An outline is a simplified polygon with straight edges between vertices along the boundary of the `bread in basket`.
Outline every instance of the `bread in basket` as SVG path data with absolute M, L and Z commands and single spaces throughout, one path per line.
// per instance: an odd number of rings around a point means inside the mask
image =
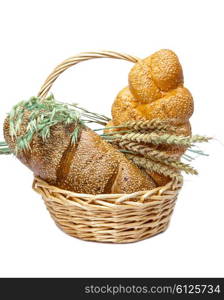
M 14 107 L 4 123 L 4 134 L 8 149 L 2 147 L 2 152 L 12 152 L 26 165 L 32 170 L 35 176 L 33 187 L 42 197 L 53 219 L 61 229 L 72 236 L 87 240 L 102 242 L 123 243 L 132 242 L 144 239 L 164 231 L 168 226 L 178 194 L 183 182 L 180 170 L 195 174 L 194 169 L 180 161 L 181 155 L 195 142 L 207 141 L 207 138 L 196 136 L 191 137 L 189 119 L 193 111 L 193 100 L 189 91 L 183 87 L 183 76 L 181 66 L 175 54 L 169 50 L 162 50 L 143 60 L 129 55 L 109 51 L 82 53 L 66 60 L 56 67 L 46 80 L 38 95 L 25 102 L 21 102 Z M 135 64 L 129 75 L 129 85 L 118 94 L 112 107 L 112 120 L 97 114 L 93 114 L 76 106 L 57 102 L 48 94 L 55 80 L 68 68 L 80 62 L 95 58 L 111 58 L 127 60 Z M 87 126 L 91 122 L 105 125 L 103 134 L 99 135 Z M 81 114 L 76 111 L 80 108 Z

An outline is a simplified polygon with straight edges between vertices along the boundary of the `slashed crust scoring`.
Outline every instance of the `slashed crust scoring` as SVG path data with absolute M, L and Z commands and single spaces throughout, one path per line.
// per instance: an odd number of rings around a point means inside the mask
M 106 142 L 92 130 L 86 127 L 80 129 L 79 140 L 75 145 L 71 144 L 71 138 L 70 134 L 74 129 L 74 125 L 56 124 L 51 129 L 51 134 L 47 141 L 43 142 L 42 138 L 35 134 L 30 146 L 32 150 L 22 151 L 18 151 L 17 157 L 28 167 L 33 171 L 35 175 L 58 187 L 79 193 L 95 194 L 108 193 L 131 193 L 136 191 L 153 189 L 156 185 L 150 176 L 141 170 L 132 163 L 121 153 L 112 146 Z M 15 142 L 11 137 L 9 131 L 9 119 L 7 118 L 4 124 L 4 133 L 5 139 L 11 149 L 15 150 Z M 29 119 L 30 112 L 26 111 L 24 117 L 21 127 L 20 136 L 24 135 Z

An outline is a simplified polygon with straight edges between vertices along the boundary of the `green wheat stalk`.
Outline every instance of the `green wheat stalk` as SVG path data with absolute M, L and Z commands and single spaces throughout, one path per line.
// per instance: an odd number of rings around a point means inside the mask
M 8 146 L 5 142 L 0 142 L 0 155 L 3 154 L 11 154 L 12 153 Z
M 9 118 L 9 130 L 11 138 L 16 141 L 16 145 L 15 152 L 26 149 L 30 150 L 30 145 L 33 138 L 34 134 L 38 134 L 45 142 L 50 136 L 50 133 L 52 126 L 61 123 L 66 125 L 73 124 L 75 125 L 75 129 L 71 135 L 71 139 L 72 143 L 76 143 L 78 139 L 79 128 L 84 125 L 79 112 L 74 109 L 70 109 L 68 105 L 60 103 L 55 101 L 53 94 L 41 102 L 38 97 L 33 97 L 27 101 L 23 101 L 14 106 L 8 116 Z M 24 115 L 25 111 L 30 111 L 29 121 L 24 134 L 20 135 L 21 131 L 21 126 L 24 119 Z

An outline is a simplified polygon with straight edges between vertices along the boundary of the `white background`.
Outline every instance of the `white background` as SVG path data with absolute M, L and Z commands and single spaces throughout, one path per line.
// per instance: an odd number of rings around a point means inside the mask
M 23 276 L 124 277 L 224 276 L 223 241 L 224 215 L 224 133 L 224 98 L 223 94 L 224 78 L 224 48 L 223 39 L 224 17 L 224 1 L 213 0 L 161 1 L 139 0 L 87 1 L 83 0 L 43 1 L 0 1 L 0 80 L 1 92 L 0 127 L 12 105 L 37 93 L 46 77 L 56 65 L 66 58 L 80 52 L 106 49 L 126 52 L 143 58 L 162 48 L 170 48 L 177 53 L 183 66 L 186 86 L 192 92 L 195 102 L 195 113 L 191 120 L 194 133 L 207 134 L 215 138 L 204 150 L 210 153 L 210 157 L 199 157 L 193 164 L 200 171 L 200 175 L 196 177 L 185 176 L 185 183 L 178 200 L 169 229 L 165 233 L 138 243 L 119 245 L 86 242 L 70 237 L 59 230 L 55 225 L 49 215 L 40 196 L 31 190 L 32 178 L 31 172 L 13 157 L 0 156 L 0 185 L 0 276 Z M 55 84 L 52 90 L 58 100 L 77 102 L 94 111 L 110 114 L 110 107 L 118 91 L 127 84 L 127 75 L 132 64 L 124 61 L 102 59 L 83 63 L 64 73 Z

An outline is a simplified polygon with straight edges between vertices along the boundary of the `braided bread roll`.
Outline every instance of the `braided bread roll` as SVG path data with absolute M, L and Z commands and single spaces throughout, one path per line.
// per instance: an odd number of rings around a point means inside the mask
M 35 134 L 30 145 L 31 149 L 18 152 L 17 157 L 34 172 L 34 175 L 39 177 L 51 184 L 61 188 L 79 193 L 95 194 L 108 193 L 130 193 L 142 190 L 149 190 L 157 187 L 151 177 L 133 164 L 121 153 L 105 141 L 93 131 L 87 127 L 80 128 L 78 141 L 75 145 L 71 143 L 71 134 L 76 126 L 73 124 L 65 126 L 59 123 L 51 127 L 51 136 L 44 142 L 41 137 Z M 4 122 L 4 136 L 7 143 L 12 150 L 15 150 L 15 141 L 11 138 L 9 128 L 9 117 Z M 19 136 L 23 136 L 26 131 L 26 128 L 29 121 L 30 111 L 25 111 Z
M 193 99 L 191 93 L 183 85 L 183 71 L 177 56 L 173 51 L 169 50 L 163 49 L 142 60 L 139 61 L 134 65 L 129 74 L 129 85 L 120 91 L 115 100 L 112 106 L 112 119 L 107 126 L 116 126 L 131 120 L 147 120 L 158 119 L 162 120 L 175 119 L 173 123 L 179 129 L 174 134 L 187 136 L 191 135 L 191 128 L 189 120 L 193 112 Z M 165 151 L 170 154 L 182 155 L 187 148 L 180 146 L 172 146 L 162 146 L 152 147 Z M 165 184 L 169 179 L 161 175 L 154 173 L 149 173 L 159 185 Z

